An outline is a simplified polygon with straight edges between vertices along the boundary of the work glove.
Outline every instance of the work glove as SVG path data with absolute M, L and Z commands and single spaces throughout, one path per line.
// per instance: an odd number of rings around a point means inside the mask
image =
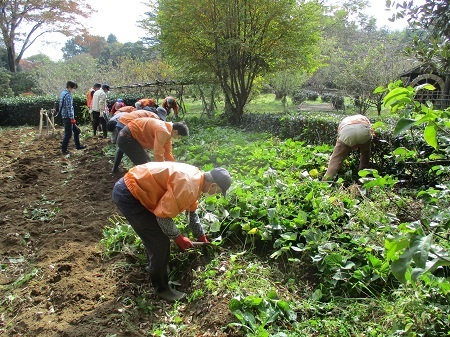
M 76 124 L 76 120 L 72 118 L 71 121 L 72 124 Z
M 184 237 L 181 233 L 174 241 L 181 250 L 183 251 L 188 248 L 192 248 L 193 246 L 193 245 L 189 238 Z
M 205 234 L 203 234 L 203 235 L 197 238 L 197 242 L 199 242 L 210 243 Z

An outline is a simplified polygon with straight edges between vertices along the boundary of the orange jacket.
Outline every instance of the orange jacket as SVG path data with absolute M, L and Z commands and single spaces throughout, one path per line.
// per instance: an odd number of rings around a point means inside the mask
M 92 88 L 88 90 L 86 94 L 86 104 L 90 110 L 91 107 L 92 100 L 93 96 L 93 93 L 96 91 Z
M 114 114 L 121 108 L 125 107 L 125 103 L 123 102 L 115 102 L 112 106 L 110 112 L 110 114 Z
M 175 116 L 178 117 L 178 105 L 176 100 L 172 96 L 168 96 L 163 100 L 162 107 L 167 110 L 167 115 L 169 115 L 171 110 L 172 108 Z M 170 105 L 169 106 L 168 101 L 169 99 L 173 100 L 174 104 Z
M 146 118 L 137 118 L 128 123 L 128 127 L 134 139 L 138 141 L 141 146 L 145 149 L 153 149 L 154 159 L 159 162 L 165 161 L 175 161 L 172 151 L 171 135 L 173 128 L 173 124 L 169 122 L 165 122 L 158 119 L 145 117 Z M 122 123 L 123 116 L 118 120 Z
M 163 218 L 173 218 L 182 212 L 187 210 L 193 213 L 197 208 L 202 186 L 204 181 L 204 172 L 200 171 L 197 167 L 183 163 L 169 162 L 150 162 L 145 164 L 136 166 L 129 170 L 124 177 L 125 184 L 135 198 L 139 200 L 148 210 L 157 216 Z
M 157 114 L 150 111 L 144 110 L 136 110 L 122 116 L 119 118 L 119 122 L 125 125 L 127 125 L 133 120 L 138 118 L 142 118 L 147 117 L 152 118 L 159 119 L 159 116 Z
M 137 109 L 133 106 L 125 106 L 120 108 L 115 112 L 131 112 L 136 110 Z
M 144 98 L 137 101 L 141 104 L 141 108 L 143 108 L 147 106 L 152 107 L 156 107 L 156 103 L 154 99 L 150 98 Z

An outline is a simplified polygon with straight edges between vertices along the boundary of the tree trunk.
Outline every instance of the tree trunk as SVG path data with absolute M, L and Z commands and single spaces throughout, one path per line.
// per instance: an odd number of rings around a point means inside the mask
M 8 68 L 11 73 L 15 73 L 16 71 L 15 55 L 14 50 L 11 46 L 7 46 L 8 67 Z

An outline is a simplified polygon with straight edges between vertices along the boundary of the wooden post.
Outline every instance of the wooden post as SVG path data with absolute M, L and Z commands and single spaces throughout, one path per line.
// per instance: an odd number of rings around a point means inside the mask
M 52 137 L 55 135 L 55 130 L 56 132 L 54 121 L 54 115 L 55 109 L 45 110 L 41 108 L 40 113 L 39 134 L 39 138 L 42 138 L 42 130 L 45 122 L 46 130 L 46 135 L 48 139 L 50 132 Z
M 41 108 L 40 111 L 40 116 L 39 131 L 39 137 L 40 139 L 42 135 L 43 119 L 43 118 L 45 110 Z

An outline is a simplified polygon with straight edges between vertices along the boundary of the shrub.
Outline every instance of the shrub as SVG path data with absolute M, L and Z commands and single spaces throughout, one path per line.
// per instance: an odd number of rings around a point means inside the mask
M 293 93 L 292 97 L 292 101 L 294 104 L 298 104 L 298 105 L 307 100 L 307 96 L 305 92 L 303 91 L 297 91 Z
M 334 109 L 339 110 L 344 109 L 345 105 L 344 104 L 344 97 L 339 95 L 333 95 L 331 98 L 331 102 L 333 106 Z
M 317 92 L 313 91 L 306 91 L 307 100 L 314 101 L 316 101 L 318 99 L 319 95 Z
M 332 98 L 333 95 L 328 93 L 325 93 L 321 95 L 321 99 L 322 101 L 327 103 L 330 102 L 331 102 Z

